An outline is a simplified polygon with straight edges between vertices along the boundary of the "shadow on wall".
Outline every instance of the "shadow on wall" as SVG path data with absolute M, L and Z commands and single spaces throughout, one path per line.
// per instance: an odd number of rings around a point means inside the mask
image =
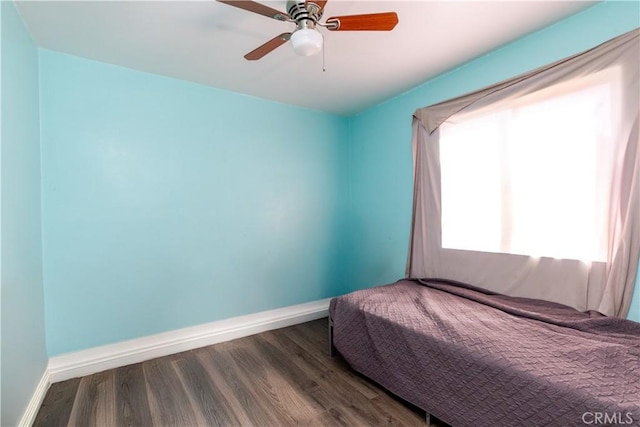
M 369 223 L 372 218 L 365 216 L 351 214 L 349 232 L 350 237 L 349 242 L 350 265 L 346 287 L 348 292 L 390 283 L 397 281 L 405 276 L 406 262 L 406 251 L 408 247 L 408 236 L 411 222 L 407 222 L 406 239 L 394 230 Z M 399 249 L 404 247 L 404 251 Z

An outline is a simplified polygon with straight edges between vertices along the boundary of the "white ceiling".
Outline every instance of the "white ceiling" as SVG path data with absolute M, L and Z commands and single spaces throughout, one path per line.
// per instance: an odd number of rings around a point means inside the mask
M 330 32 L 324 30 L 326 73 L 322 69 L 322 54 L 311 57 L 297 57 L 287 43 L 259 61 L 247 62 L 242 56 L 281 32 L 291 31 L 295 26 L 213 1 L 81 1 L 69 2 L 47 1 L 18 1 L 18 7 L 37 44 L 46 48 L 88 58 L 286 103 L 343 115 L 356 113 L 405 91 L 437 75 L 520 37 L 585 9 L 596 2 L 570 1 L 352 1 L 330 0 L 326 5 L 324 17 L 354 14 L 397 11 L 400 23 L 392 32 Z M 263 1 L 270 7 L 284 11 L 286 1 Z

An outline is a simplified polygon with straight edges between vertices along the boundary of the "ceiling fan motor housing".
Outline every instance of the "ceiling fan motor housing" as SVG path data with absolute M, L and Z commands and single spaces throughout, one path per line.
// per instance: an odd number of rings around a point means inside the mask
M 305 1 L 288 0 L 287 3 L 287 10 L 292 20 L 296 22 L 298 29 L 313 29 L 322 16 L 322 10 L 318 5 L 312 2 L 306 2 L 306 9 L 305 6 Z

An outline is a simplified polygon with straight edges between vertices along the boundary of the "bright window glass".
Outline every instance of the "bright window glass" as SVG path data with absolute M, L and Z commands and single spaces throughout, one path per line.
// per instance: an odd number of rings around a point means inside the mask
M 455 116 L 440 128 L 441 193 L 442 197 L 442 248 L 541 256 L 588 261 L 604 261 L 606 251 L 605 230 L 609 201 L 607 176 L 611 175 L 612 149 L 616 110 L 619 103 L 618 74 L 614 69 L 597 75 L 564 83 L 488 110 Z

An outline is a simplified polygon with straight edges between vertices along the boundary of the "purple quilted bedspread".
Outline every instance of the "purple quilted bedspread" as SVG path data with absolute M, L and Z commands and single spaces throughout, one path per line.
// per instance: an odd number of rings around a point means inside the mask
M 583 313 L 562 305 L 539 300 L 509 297 L 461 284 L 438 280 L 402 281 L 392 284 L 359 291 L 333 299 L 330 306 L 330 315 L 334 323 L 334 346 L 352 367 L 397 395 L 454 426 L 537 426 L 640 425 L 640 324 L 591 312 Z

